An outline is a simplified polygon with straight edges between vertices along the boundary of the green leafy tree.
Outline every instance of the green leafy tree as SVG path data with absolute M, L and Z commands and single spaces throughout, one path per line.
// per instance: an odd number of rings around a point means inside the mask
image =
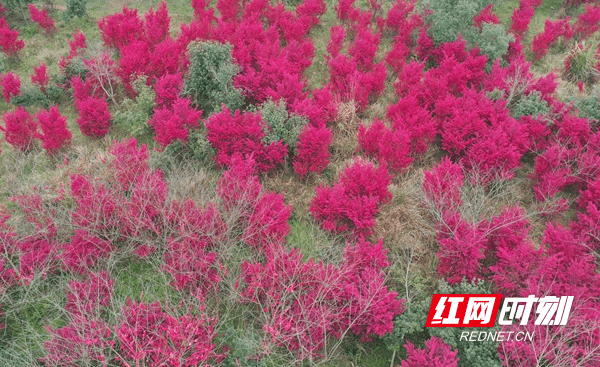
M 28 0 L 4 0 L 0 3 L 11 12 L 16 12 L 24 10 L 27 4 L 32 3 L 32 1 Z
M 519 99 L 517 103 L 511 109 L 511 115 L 516 118 L 519 118 L 526 115 L 536 117 L 541 114 L 541 115 L 545 115 L 550 112 L 550 108 L 545 100 L 541 100 L 541 94 L 537 91 L 532 93 Z
M 296 144 L 300 133 L 302 129 L 308 122 L 305 118 L 294 114 L 288 114 L 285 103 L 282 98 L 277 105 L 274 101 L 267 101 L 260 106 L 259 110 L 263 119 L 267 124 L 265 125 L 266 131 L 263 139 L 265 144 L 277 142 L 282 140 L 288 146 L 288 150 L 292 152 L 295 151 Z
M 472 34 L 467 33 L 466 41 L 473 45 L 477 45 L 480 49 L 482 54 L 488 55 L 488 66 L 492 65 L 493 61 L 502 56 L 508 51 L 509 44 L 514 40 L 513 36 L 507 33 L 503 25 L 499 24 L 483 23 L 480 31 L 477 27 L 472 27 Z
M 134 99 L 125 99 L 120 106 L 120 108 L 113 116 L 113 121 L 115 125 L 124 129 L 130 134 L 136 137 L 146 134 L 150 132 L 147 122 L 152 115 L 154 106 L 155 95 L 152 87 L 146 85 L 146 76 L 140 76 L 131 84 L 138 96 Z
M 577 100 L 574 104 L 579 111 L 579 116 L 584 118 L 593 119 L 600 122 L 600 98 L 598 94 L 594 93 L 588 97 Z
M 191 99 L 193 103 L 207 115 L 213 112 L 220 110 L 222 104 L 226 105 L 231 112 L 241 108 L 243 101 L 241 91 L 237 89 L 233 86 L 233 78 L 239 71 L 239 67 L 233 63 L 231 54 L 232 46 L 229 44 L 222 44 L 215 42 L 193 42 L 188 47 L 189 58 L 190 60 L 189 70 L 184 80 L 184 89 L 183 94 Z
M 507 52 L 509 43 L 513 40 L 513 36 L 509 35 L 501 24 L 482 23 L 481 29 L 473 25 L 473 17 L 491 3 L 494 5 L 495 1 L 487 0 L 426 0 L 423 5 L 430 8 L 433 12 L 428 18 L 430 25 L 429 31 L 430 35 L 437 44 L 448 42 L 454 42 L 460 34 L 464 38 L 471 47 L 476 46 L 480 48 L 482 53 L 488 55 L 489 65 L 491 65 L 492 61 L 503 55 Z
M 66 0 L 66 10 L 63 16 L 67 19 L 70 19 L 76 16 L 82 18 L 87 16 L 87 0 Z

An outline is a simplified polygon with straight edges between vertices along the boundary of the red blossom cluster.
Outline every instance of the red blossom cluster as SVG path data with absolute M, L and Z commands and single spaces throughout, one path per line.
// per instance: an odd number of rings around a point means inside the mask
M 0 48 L 7 56 L 12 57 L 16 55 L 20 50 L 24 48 L 25 44 L 23 40 L 18 39 L 20 33 L 18 29 L 11 30 L 9 25 L 6 20 L 5 17 L 0 14 Z
M 371 162 L 359 160 L 346 167 L 340 174 L 339 180 L 332 187 L 324 186 L 316 188 L 317 193 L 312 202 L 310 210 L 313 215 L 321 224 L 323 228 L 336 232 L 348 231 L 353 234 L 363 236 L 372 234 L 375 223 L 375 216 L 379 211 L 380 204 L 388 202 L 392 197 L 388 189 L 391 177 L 384 164 L 376 168 Z
M 52 18 L 48 15 L 48 10 L 44 8 L 44 9 L 40 10 L 33 5 L 28 3 L 29 14 L 30 13 L 31 20 L 38 24 L 43 30 L 48 34 L 52 33 L 56 31 L 56 27 Z

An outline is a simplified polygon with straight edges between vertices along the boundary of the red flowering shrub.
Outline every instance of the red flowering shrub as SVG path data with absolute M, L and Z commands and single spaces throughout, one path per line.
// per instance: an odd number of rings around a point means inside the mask
M 3 115 L 4 126 L 0 126 L 0 130 L 4 132 L 5 137 L 5 141 L 20 151 L 25 151 L 32 148 L 34 139 L 37 138 L 37 125 L 31 116 L 23 107 L 19 106 L 13 112 L 7 111 Z
M 86 38 L 84 34 L 78 29 L 73 35 L 73 40 L 69 40 L 70 51 L 68 57 L 61 57 L 59 64 L 60 69 L 64 72 L 71 60 L 80 54 L 80 50 L 87 48 L 86 42 Z
M 341 0 L 335 8 L 338 19 L 342 21 L 357 21 L 361 14 L 361 10 L 353 6 L 356 0 Z
M 40 138 L 43 144 L 43 148 L 50 153 L 51 153 L 69 144 L 71 139 L 71 133 L 67 127 L 67 118 L 61 115 L 57 107 L 53 106 L 48 110 L 40 110 L 36 116 L 38 123 L 42 131 Z
M 274 251 L 267 254 L 265 263 L 242 263 L 242 276 L 246 285 L 242 292 L 243 300 L 260 305 L 264 310 L 266 318 L 263 329 L 272 344 L 296 353 L 298 358 L 303 359 L 318 357 L 332 335 L 340 339 L 348 329 L 365 340 L 372 335 L 383 335 L 393 329 L 393 317 L 403 311 L 401 300 L 396 299 L 397 293 L 388 290 L 383 283 L 382 268 L 388 265 L 385 253 L 381 242 L 376 245 L 361 241 L 357 245 L 347 245 L 344 261 L 338 266 L 328 265 L 321 262 L 303 262 L 301 254 L 296 250 L 289 251 L 280 246 L 274 246 Z
M 442 215 L 442 221 L 438 223 L 438 232 L 437 237 L 439 249 L 436 255 L 439 259 L 438 268 L 438 272 L 448 283 L 453 284 L 461 282 L 464 276 L 469 282 L 481 277 L 481 267 L 480 260 L 484 258 L 485 242 L 485 237 L 486 233 L 483 229 L 484 222 L 476 224 L 470 223 L 461 218 L 459 213 L 453 212 L 444 212 Z
M 596 179 L 588 184 L 586 190 L 581 190 L 581 195 L 577 203 L 580 211 L 577 215 L 577 222 L 572 224 L 572 230 L 583 240 L 590 246 L 592 250 L 597 251 L 600 249 L 600 212 L 599 210 L 600 204 L 597 196 L 600 191 L 600 181 Z
M 18 52 L 22 49 L 25 45 L 24 41 L 18 39 L 20 33 L 18 29 L 11 30 L 6 22 L 3 17 L 0 20 L 0 47 L 5 54 L 10 57 L 14 56 Z
M 456 41 L 443 43 L 434 52 L 434 56 L 439 65 L 437 68 L 430 69 L 425 75 L 426 83 L 430 89 L 430 93 L 436 93 L 440 97 L 444 95 L 446 91 L 458 97 L 469 89 L 475 89 L 484 81 L 487 76 L 485 69 L 487 62 L 487 56 L 481 54 L 480 50 L 476 47 L 469 50 L 466 45 L 466 41 L 459 36 Z
M 139 17 L 137 13 L 137 9 L 129 9 L 124 4 L 122 13 L 116 13 L 105 17 L 98 21 L 98 25 L 103 42 L 106 47 L 113 47 L 119 49 L 135 41 L 144 41 L 144 23 Z
M 87 72 L 85 76 L 85 83 L 92 91 L 94 97 L 99 98 L 107 97 L 114 100 L 116 89 L 119 83 L 117 67 L 109 52 L 102 51 L 100 55 L 92 58 L 83 60 Z
M 162 1 L 156 11 L 153 11 L 152 6 L 145 15 L 144 20 L 146 31 L 146 37 L 149 45 L 151 49 L 156 45 L 162 42 L 169 37 L 170 23 L 171 18 L 168 13 L 166 2 Z
M 550 294 L 559 296 L 568 295 L 574 296 L 573 304 L 567 326 L 558 328 L 547 328 L 547 326 L 534 325 L 531 319 L 525 330 L 541 336 L 533 342 L 522 345 L 512 342 L 503 347 L 499 354 L 504 363 L 538 363 L 542 359 L 554 364 L 573 363 L 599 360 L 600 356 L 594 347 L 600 340 L 596 331 L 600 322 L 597 312 L 599 302 L 594 298 L 587 295 L 600 293 L 600 277 L 597 272 L 597 264 L 589 250 L 589 246 L 580 238 L 576 237 L 574 232 L 562 226 L 547 223 L 539 250 L 529 249 L 531 255 L 522 258 L 520 253 L 510 254 L 512 262 L 522 267 L 517 268 L 509 267 L 504 271 L 505 275 L 520 275 L 520 282 L 514 282 L 514 296 L 524 297 L 531 294 L 539 294 L 543 288 Z M 502 329 L 506 331 L 522 326 L 513 324 Z M 511 273 L 521 269 L 523 273 Z
M 533 17 L 535 13 L 535 9 L 541 4 L 541 0 L 520 0 L 518 8 L 515 8 L 511 17 L 511 26 L 510 30 L 517 36 L 521 37 L 528 30 L 530 22 Z
M 150 51 L 148 43 L 144 41 L 132 41 L 132 42 L 122 46 L 119 63 L 118 75 L 122 81 L 129 95 L 134 96 L 135 92 L 130 84 L 139 75 L 145 74 L 150 56 Z
M 287 154 L 287 146 L 280 141 L 266 145 L 261 141 L 265 135 L 263 128 L 265 123 L 259 114 L 252 113 L 248 112 L 242 113 L 237 109 L 233 117 L 226 107 L 220 112 L 212 115 L 206 122 L 206 126 L 208 133 L 208 140 L 216 151 L 215 161 L 220 165 L 225 166 L 230 166 L 232 162 L 232 158 L 236 153 L 241 154 L 244 158 L 252 156 L 255 161 L 258 172 L 266 172 L 273 168 L 278 164 L 282 163 L 284 158 Z
M 437 133 L 438 123 L 427 109 L 421 106 L 417 97 L 413 96 L 408 96 L 401 99 L 395 104 L 388 106 L 387 117 L 392 124 L 392 128 L 397 131 L 401 131 L 409 137 L 411 145 L 410 154 L 422 154 L 426 152 L 430 144 L 434 139 Z
M 175 140 L 179 140 L 187 142 L 189 128 L 197 128 L 202 112 L 197 110 L 190 106 L 190 100 L 186 98 L 178 98 L 169 107 L 155 108 L 153 117 L 149 122 L 155 132 L 155 140 L 163 147 L 165 147 Z
M 474 16 L 473 21 L 475 27 L 481 29 L 483 23 L 500 24 L 500 21 L 497 15 L 492 10 L 494 4 L 490 4 L 482 10 L 476 15 Z
M 14 96 L 18 96 L 21 92 L 20 90 L 21 82 L 18 75 L 11 73 L 13 72 L 8 72 L 1 77 L 0 85 L 2 86 L 2 91 L 4 100 L 8 103 L 10 103 L 10 99 Z
M 495 230 L 487 238 L 488 259 L 492 264 L 489 268 L 493 274 L 490 278 L 495 283 L 495 290 L 511 296 L 516 296 L 522 288 L 526 285 L 528 278 L 539 264 L 543 252 L 543 248 L 536 250 L 529 238 L 530 223 L 525 217 L 525 213 L 519 206 L 505 208 L 500 215 L 493 218 L 489 226 Z
M 530 145 L 526 128 L 522 126 L 508 114 L 503 102 L 493 102 L 480 92 L 468 90 L 462 98 L 448 97 L 436 105 L 438 118 L 442 120 L 441 124 L 442 146 L 454 159 L 462 159 L 466 168 L 471 169 L 477 169 L 482 175 L 484 181 L 492 180 L 496 178 L 511 178 L 514 174 L 514 170 L 521 165 L 520 160 L 523 154 L 528 150 Z
M 19 280 L 25 285 L 30 283 L 36 276 L 40 276 L 44 278 L 56 270 L 55 261 L 57 246 L 56 242 L 43 238 L 38 238 L 35 236 L 31 238 L 22 239 L 18 244 L 18 249 L 17 253 L 20 257 L 19 274 Z
M 91 78 L 87 78 L 84 83 L 81 78 L 77 76 L 72 78 L 70 82 L 73 89 L 73 97 L 75 101 L 75 107 L 81 101 L 83 101 L 90 97 L 94 96 L 94 86 L 92 85 Z
M 262 186 L 255 174 L 256 166 L 254 159 L 250 157 L 243 159 L 240 154 L 235 154 L 232 158 L 230 168 L 224 172 L 218 183 L 217 190 L 219 196 L 222 201 L 226 211 L 237 211 L 241 213 L 250 213 L 253 205 L 256 201 L 261 191 Z
M 165 254 L 165 271 L 172 275 L 174 279 L 171 284 L 178 290 L 184 290 L 190 292 L 193 296 L 198 297 L 206 296 L 208 292 L 218 290 L 218 286 L 220 279 L 217 266 L 218 264 L 218 255 L 214 252 L 207 251 L 207 247 L 211 243 L 205 240 L 187 239 L 180 241 L 171 240 L 168 244 L 168 250 Z
M 589 37 L 593 34 L 598 31 L 599 27 L 598 25 L 600 21 L 600 6 L 587 4 L 586 3 L 584 12 L 579 16 L 574 26 L 574 30 L 575 34 L 578 39 L 584 39 Z
M 124 239 L 129 236 L 141 237 L 146 236 L 153 240 L 164 232 L 170 222 L 170 212 L 167 207 L 168 188 L 160 170 L 151 171 L 148 166 L 148 155 L 145 145 L 138 149 L 136 139 L 130 139 L 119 143 L 115 142 L 111 148 L 111 159 L 105 180 L 99 180 L 89 175 L 77 174 L 71 175 L 71 194 L 76 205 L 71 221 L 75 228 L 87 231 L 99 238 L 113 242 Z M 137 254 L 155 250 L 152 244 L 140 249 L 140 242 L 134 242 L 134 248 Z
M 461 193 L 461 189 L 464 183 L 464 175 L 460 164 L 452 163 L 448 157 L 444 157 L 441 162 L 435 165 L 431 171 L 424 171 L 423 191 L 429 203 L 433 205 L 435 210 L 441 213 L 448 212 L 457 212 L 462 204 Z
M 532 93 L 539 92 L 541 99 L 545 101 L 549 104 L 553 104 L 555 100 L 552 95 L 556 90 L 558 84 L 556 80 L 557 75 L 552 72 L 544 76 L 537 78 L 531 71 L 531 63 L 527 62 L 521 50 L 518 50 L 515 55 L 510 57 L 510 64 L 504 69 L 499 62 L 495 62 L 493 66 L 490 74 L 483 82 L 484 90 L 491 92 L 496 88 L 502 92 L 505 99 L 510 95 L 510 91 L 516 88 L 522 89 L 524 96 L 528 96 Z
M 68 57 L 72 58 L 78 55 L 78 50 L 84 49 L 87 47 L 86 44 L 86 38 L 84 34 L 79 30 L 73 34 L 73 40 L 69 40 L 70 52 Z
M 330 55 L 326 55 L 330 79 L 327 87 L 332 94 L 337 95 L 342 102 L 354 102 L 358 111 L 364 111 L 369 103 L 369 99 L 378 97 L 384 91 L 387 72 L 383 61 L 375 62 L 375 56 L 379 46 L 381 34 L 371 31 L 367 25 L 360 25 L 354 30 L 356 34 L 353 41 L 349 46 L 347 54 L 339 54 L 342 44 L 346 35 L 344 29 L 337 26 L 331 28 L 331 38 L 327 47 Z M 338 7 L 342 8 L 347 3 L 340 3 Z
M 163 232 L 166 222 L 167 216 L 165 208 L 167 200 L 168 190 L 167 185 L 160 170 L 156 170 L 152 172 L 147 172 L 138 176 L 137 180 L 131 191 L 130 201 L 126 205 L 129 217 L 123 221 L 124 223 L 126 232 L 130 233 L 134 236 L 138 236 L 142 233 L 152 234 L 157 235 Z
M 548 48 L 557 41 L 561 36 L 566 41 L 570 40 L 574 35 L 574 31 L 569 23 L 570 17 L 557 20 L 556 21 L 546 20 L 544 31 L 534 37 L 532 45 L 532 50 L 535 54 L 536 58 L 539 59 L 545 55 L 548 51 Z
M 538 200 L 544 201 L 552 197 L 567 186 L 577 182 L 577 176 L 572 167 L 573 160 L 572 156 L 573 152 L 558 144 L 556 144 L 547 149 L 547 150 L 535 158 L 535 163 L 534 172 L 531 177 L 534 183 L 534 192 Z
M 102 258 L 107 258 L 113 249 L 113 247 L 109 241 L 102 240 L 83 230 L 76 230 L 75 236 L 72 236 L 69 243 L 64 244 L 63 251 L 60 256 L 66 268 L 74 272 L 85 274 L 94 269 L 96 263 Z
M 410 134 L 402 129 L 398 129 L 393 131 L 387 128 L 380 120 L 376 119 L 367 129 L 361 124 L 358 134 L 359 147 L 369 156 L 377 158 L 381 163 L 385 162 L 390 169 L 397 172 L 401 172 L 405 168 L 413 161 L 409 156 L 410 150 Z
M 142 145 L 138 150 L 136 138 L 129 138 L 120 142 L 114 141 L 110 148 L 110 152 L 113 157 L 110 166 L 113 172 L 116 186 L 123 192 L 130 192 L 142 177 L 146 176 L 151 173 L 148 163 L 149 154 L 146 145 Z
M 337 115 L 337 106 L 333 96 L 327 88 L 326 88 L 312 90 L 312 96 L 301 100 L 296 100 L 294 104 L 289 107 L 289 112 L 305 117 L 314 127 L 321 128 L 326 126 L 329 122 L 334 121 Z
M 252 212 L 248 217 L 247 222 L 247 226 L 244 230 L 244 238 L 247 244 L 264 252 L 268 250 L 272 243 L 280 243 L 284 241 L 286 236 L 289 234 L 290 228 L 288 221 L 291 211 L 291 207 L 284 204 L 283 195 L 272 192 L 266 192 L 261 195 L 256 202 Z
M 79 113 L 79 116 L 76 121 L 80 127 L 82 134 L 92 137 L 102 137 L 107 134 L 111 118 L 106 101 L 100 98 L 88 97 L 89 98 L 78 100 L 76 102 L 76 106 Z
M 114 281 L 110 277 L 108 273 L 104 271 L 98 272 L 90 272 L 87 280 L 83 282 L 78 282 L 74 280 L 69 281 L 69 291 L 67 294 L 67 302 L 64 309 L 71 314 L 86 317 L 94 315 L 98 317 L 102 308 L 109 306 L 112 294 Z
M 183 87 L 183 80 L 181 72 L 176 74 L 167 74 L 157 78 L 156 83 L 154 87 L 155 95 L 155 100 L 157 107 L 170 107 L 173 103 L 178 97 Z
M 37 9 L 34 5 L 28 3 L 28 7 L 30 14 L 31 19 L 35 22 L 42 28 L 46 31 L 47 34 L 51 33 L 57 30 L 53 20 L 49 15 L 47 9 L 43 9 L 41 10 Z
M 113 289 L 113 281 L 106 272 L 89 273 L 89 279 L 83 282 L 70 281 L 67 296 L 67 303 L 65 307 L 70 320 L 69 325 L 56 329 L 47 325 L 46 329 L 52 338 L 44 343 L 47 354 L 40 360 L 51 365 L 73 367 L 92 361 L 106 362 L 111 354 L 115 344 L 111 339 L 112 333 L 109 325 L 101 318 L 101 314 L 109 304 Z
M 319 17 L 326 13 L 327 8 L 324 0 L 305 0 L 296 6 L 296 14 L 299 18 L 298 22 L 308 21 L 311 26 L 317 25 L 319 22 Z
M 340 25 L 335 25 L 330 28 L 330 41 L 327 46 L 327 50 L 331 57 L 334 58 L 338 56 L 340 52 L 343 47 L 344 40 L 346 36 L 346 32 L 344 27 Z
M 348 245 L 345 249 L 344 262 L 341 267 L 345 274 L 343 284 L 344 292 L 342 296 L 344 301 L 344 306 L 342 310 L 345 320 L 354 320 L 350 328 L 354 334 L 361 336 L 361 341 L 368 341 L 371 335 L 382 336 L 392 331 L 394 317 L 404 311 L 403 305 L 404 299 L 398 301 L 396 292 L 387 289 L 382 270 L 389 265 L 386 255 L 388 251 L 383 249 L 383 241 L 379 240 L 377 244 L 372 244 L 361 239 L 354 245 Z
M 422 19 L 420 15 L 413 12 L 417 1 L 411 0 L 396 0 L 388 12 L 385 21 L 385 27 L 405 40 L 407 40 L 417 28 L 422 25 Z
M 300 134 L 296 146 L 296 154 L 293 165 L 294 171 L 302 177 L 306 176 L 310 172 L 320 173 L 325 169 L 329 163 L 329 146 L 332 140 L 331 131 L 325 127 L 318 128 L 311 125 L 307 125 Z
M 71 189 L 72 195 L 77 207 L 73 215 L 72 222 L 76 227 L 94 233 L 99 233 L 101 238 L 118 238 L 124 230 L 124 223 L 120 217 L 120 213 L 125 212 L 125 199 L 121 193 L 115 194 L 104 183 L 95 181 L 92 178 L 81 175 L 71 175 Z
M 416 349 L 412 343 L 408 341 L 405 345 L 407 353 L 407 359 L 402 362 L 401 367 L 417 367 L 421 366 L 438 367 L 457 367 L 459 360 L 457 356 L 458 350 L 452 351 L 450 346 L 443 342 L 443 340 L 436 337 L 433 337 L 426 341 L 424 349 Z
M 310 211 L 325 229 L 337 232 L 348 230 L 355 235 L 367 235 L 371 234 L 375 225 L 375 216 L 378 212 L 379 205 L 390 200 L 391 196 L 387 188 L 391 178 L 384 164 L 375 169 L 373 164 L 367 161 L 357 160 L 351 166 L 347 166 L 340 174 L 340 179 L 331 187 L 323 186 L 316 188 L 316 195 L 311 203 Z
M 46 66 L 45 63 L 40 63 L 38 67 L 34 67 L 34 74 L 31 75 L 31 80 L 32 84 L 37 85 L 39 86 L 41 91 L 44 92 L 45 88 L 48 84 L 50 80 L 46 70 Z
M 151 81 L 168 74 L 176 74 L 180 73 L 180 59 L 184 58 L 185 53 L 175 41 L 170 38 L 168 38 L 156 45 L 151 53 L 150 52 L 147 68 L 145 72 L 149 77 Z
M 284 204 L 283 194 L 263 191 L 258 178 L 255 174 L 258 169 L 253 157 L 243 159 L 240 154 L 235 154 L 232 159 L 230 168 L 224 172 L 218 183 L 217 191 L 227 213 L 234 213 L 236 217 L 236 224 L 242 231 L 240 238 L 247 244 L 261 253 L 271 252 L 273 244 L 283 243 L 290 230 L 288 223 L 292 207 Z
M 170 217 L 171 224 L 179 231 L 180 240 L 168 239 L 168 250 L 164 255 L 165 263 L 163 270 L 169 273 L 173 278 L 172 285 L 179 290 L 185 290 L 195 297 L 204 297 L 217 291 L 219 287 L 220 275 L 218 269 L 220 265 L 219 254 L 211 251 L 219 246 L 224 239 L 225 226 L 215 205 L 209 204 L 204 210 L 196 205 L 191 199 L 183 202 L 173 202 L 173 208 Z
M 221 356 L 215 352 L 216 345 L 213 341 L 217 319 L 208 317 L 202 312 L 198 314 L 191 309 L 187 311 L 181 310 L 169 310 L 163 311 L 159 302 L 148 304 L 143 302 L 137 303 L 128 299 L 122 310 L 123 314 L 121 324 L 114 329 L 120 343 L 120 348 L 123 357 L 117 357 L 123 366 L 140 365 L 158 366 L 162 365 L 187 366 L 206 366 L 209 360 L 221 360 Z M 178 311 L 182 316 L 173 315 L 174 311 Z
M 385 86 L 386 70 L 385 65 L 381 62 L 370 65 L 369 70 L 364 71 L 359 69 L 355 58 L 351 58 L 346 55 L 341 54 L 328 60 L 328 64 L 330 73 L 330 80 L 328 86 L 332 93 L 337 94 L 342 102 L 355 102 L 357 107 L 357 111 L 364 111 L 368 104 L 370 98 L 379 96 L 383 91 Z

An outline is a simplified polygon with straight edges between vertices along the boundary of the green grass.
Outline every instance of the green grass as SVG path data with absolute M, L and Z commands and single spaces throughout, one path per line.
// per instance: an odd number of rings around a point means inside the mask
M 333 235 L 320 228 L 320 226 L 312 221 L 306 220 L 291 219 L 289 222 L 291 228 L 290 233 L 286 239 L 290 247 L 298 248 L 304 256 L 304 260 L 312 259 L 336 262 L 340 261 L 343 255 L 344 239 L 338 236 Z

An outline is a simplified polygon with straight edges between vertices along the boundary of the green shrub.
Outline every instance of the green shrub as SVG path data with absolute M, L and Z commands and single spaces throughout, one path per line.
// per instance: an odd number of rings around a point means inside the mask
M 600 97 L 596 94 L 592 94 L 591 96 L 581 99 L 577 100 L 574 105 L 579 111 L 578 116 L 584 118 L 593 119 L 600 122 Z
M 24 86 L 21 90 L 21 94 L 11 98 L 11 103 L 17 106 L 29 107 L 34 106 L 42 107 L 47 109 L 51 106 L 60 102 L 65 94 L 64 89 L 57 85 L 57 77 L 53 75 L 51 77 L 51 82 L 46 86 L 43 92 L 38 86 L 30 85 Z
M 189 58 L 190 60 L 189 70 L 184 80 L 184 89 L 183 94 L 191 99 L 194 104 L 204 111 L 205 116 L 210 115 L 212 112 L 220 110 L 223 103 L 232 111 L 242 108 L 243 100 L 241 91 L 233 87 L 233 78 L 239 71 L 239 67 L 233 63 L 231 53 L 232 46 L 229 44 L 222 44 L 214 42 L 193 42 L 188 47 Z
M 25 7 L 28 4 L 33 2 L 34 1 L 26 0 L 2 0 L 1 4 L 11 12 L 15 12 L 22 11 Z
M 256 358 L 255 356 L 259 354 L 262 344 L 260 335 L 255 331 L 251 329 L 237 330 L 227 325 L 224 334 L 224 342 L 230 349 L 230 350 L 226 358 L 221 362 L 221 366 L 226 367 L 262 367 L 266 366 L 265 358 Z
M 21 94 L 11 98 L 10 102 L 17 106 L 29 107 L 34 106 L 39 106 L 47 109 L 53 104 L 46 94 L 43 93 L 39 88 L 32 86 L 27 86 L 21 89 Z
M 80 18 L 87 16 L 87 0 L 66 0 L 66 9 L 64 13 L 63 12 L 63 17 L 68 20 L 76 16 Z
M 477 45 L 480 49 L 482 54 L 488 55 L 488 67 L 492 65 L 493 61 L 501 57 L 507 53 L 509 45 L 514 39 L 514 37 L 506 32 L 503 25 L 499 24 L 483 23 L 481 31 L 478 28 L 472 27 L 473 33 L 467 33 L 465 38 L 467 42 L 473 45 Z
M 203 162 L 204 166 L 213 164 L 213 159 L 215 152 L 207 138 L 206 134 L 200 130 L 190 130 L 187 146 L 191 152 L 192 157 L 196 160 Z
M 7 65 L 6 64 L 7 62 L 5 53 L 0 53 L 0 73 L 4 73 L 7 69 Z
M 545 100 L 541 100 L 541 94 L 537 91 L 532 93 L 519 99 L 518 101 L 510 110 L 511 115 L 515 118 L 519 118 L 525 115 L 536 117 L 541 114 L 541 115 L 545 115 L 550 112 L 550 108 Z
M 76 57 L 71 60 L 67 64 L 64 70 L 64 75 L 67 79 L 65 81 L 69 80 L 73 77 L 78 76 L 83 80 L 84 80 L 87 73 L 87 69 L 81 57 Z
M 146 85 L 146 76 L 140 76 L 132 84 L 133 89 L 137 92 L 137 96 L 135 100 L 127 98 L 122 103 L 118 111 L 113 114 L 113 123 L 117 126 L 123 129 L 133 136 L 138 137 L 150 133 L 150 129 L 147 122 L 152 116 L 155 103 L 155 94 L 152 87 Z
M 201 166 L 205 167 L 213 165 L 214 150 L 208 141 L 205 133 L 201 130 L 190 130 L 187 144 L 179 140 L 175 140 L 162 151 L 151 156 L 151 163 L 152 167 L 161 169 L 166 172 L 174 168 L 179 167 L 184 163 L 191 163 L 196 166 Z
M 489 65 L 497 58 L 503 55 L 507 52 L 509 43 L 513 40 L 513 37 L 507 33 L 501 24 L 495 24 L 483 23 L 482 29 L 473 26 L 473 17 L 491 3 L 494 5 L 495 1 L 487 0 L 426 0 L 423 5 L 430 8 L 433 12 L 427 19 L 430 23 L 429 34 L 437 44 L 456 41 L 459 33 L 470 47 L 477 46 L 480 48 L 482 53 L 488 55 Z
M 395 318 L 393 331 L 385 336 L 384 340 L 389 350 L 401 351 L 407 340 L 411 341 L 415 346 L 422 348 L 425 342 L 430 338 L 429 334 L 425 329 L 425 325 L 431 300 L 431 298 L 423 300 L 413 300 L 403 313 Z
M 487 6 L 495 1 L 485 0 L 425 0 L 423 5 L 430 8 L 433 12 L 428 18 L 431 24 L 429 31 L 430 35 L 437 44 L 447 42 L 454 42 L 457 38 L 458 34 L 462 34 L 465 39 L 467 33 L 473 33 L 473 17 Z
M 262 117 L 267 124 L 265 125 L 266 131 L 263 139 L 265 144 L 281 141 L 288 145 L 288 149 L 292 154 L 295 150 L 296 144 L 299 135 L 302 129 L 308 122 L 305 118 L 294 114 L 288 114 L 285 103 L 282 98 L 278 104 L 272 101 L 264 102 L 259 108 Z

